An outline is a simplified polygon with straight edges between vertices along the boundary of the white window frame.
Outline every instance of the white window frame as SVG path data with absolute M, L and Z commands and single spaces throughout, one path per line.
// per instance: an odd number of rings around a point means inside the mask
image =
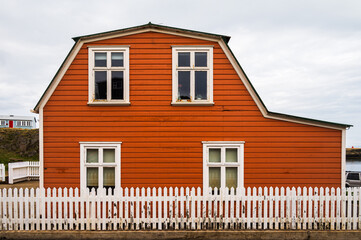
M 213 105 L 213 46 L 172 46 L 172 105 Z M 190 90 L 191 100 L 178 100 L 178 71 L 183 71 L 191 71 L 190 84 Z M 207 100 L 198 100 L 194 99 L 195 85 L 195 71 L 207 71 Z M 178 52 L 190 52 L 191 57 L 190 62 L 190 67 L 178 67 Z M 195 67 L 195 52 L 207 52 L 207 67 Z
M 121 183 L 121 142 L 79 142 L 80 146 L 80 186 L 82 191 L 86 191 L 87 186 L 86 185 L 86 175 L 87 177 L 86 170 L 87 167 L 98 167 L 98 180 L 99 188 L 103 188 L 103 170 L 102 172 L 103 167 L 115 167 L 115 190 L 120 189 Z M 98 151 L 99 157 L 99 163 L 86 163 L 86 149 L 115 149 L 115 163 L 103 163 L 102 160 L 103 156 L 101 156 L 100 151 Z
M 0 126 L 6 126 L 6 120 L 0 120 Z
M 226 178 L 225 180 L 226 172 L 226 167 L 238 167 L 237 182 L 237 187 L 244 187 L 244 141 L 204 141 L 203 144 L 203 190 L 204 194 L 211 194 L 209 191 L 209 172 L 208 167 L 221 167 L 221 188 L 226 188 Z M 225 162 L 225 148 L 237 148 L 238 158 L 238 163 Z M 209 163 L 209 148 L 221 148 L 221 163 Z
M 129 46 L 89 46 L 88 49 L 88 105 L 130 105 L 129 96 Z M 124 83 L 124 100 L 111 99 L 111 71 L 123 71 Z M 95 92 L 95 86 L 94 71 L 107 71 L 107 100 L 96 100 L 94 90 Z M 111 52 L 122 52 L 124 57 L 124 67 L 111 67 Z M 95 67 L 95 52 L 107 52 L 107 67 Z

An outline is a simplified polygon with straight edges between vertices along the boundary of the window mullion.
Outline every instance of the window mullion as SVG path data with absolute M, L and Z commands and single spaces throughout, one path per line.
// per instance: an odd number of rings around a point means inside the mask
M 104 154 L 103 153 L 104 148 L 100 147 L 102 148 L 99 148 L 98 152 L 100 156 L 99 157 L 98 177 L 98 188 L 102 189 L 103 187 L 103 164 L 104 166 L 103 158 Z
M 195 76 L 195 72 L 192 68 L 192 70 L 190 70 L 190 89 L 191 101 L 193 102 L 195 98 L 194 96 L 195 94 L 195 78 L 194 74 Z
M 222 163 L 221 172 L 221 187 L 224 188 L 226 187 L 226 169 L 225 164 L 226 166 L 225 158 L 226 160 L 225 156 L 226 158 L 225 151 L 225 147 L 222 147 L 221 150 L 221 165 Z
M 103 166 L 99 166 L 98 169 L 98 188 L 103 189 Z
M 107 101 L 110 101 L 112 97 L 111 96 L 111 71 L 109 68 L 107 71 Z
M 190 63 L 191 73 L 190 71 L 191 76 L 190 83 L 190 87 L 191 101 L 193 102 L 195 99 L 195 53 L 196 52 L 192 51 L 190 53 Z
M 225 168 L 226 169 L 224 165 L 222 165 L 221 168 L 221 188 L 225 188 L 226 184 L 226 172 Z

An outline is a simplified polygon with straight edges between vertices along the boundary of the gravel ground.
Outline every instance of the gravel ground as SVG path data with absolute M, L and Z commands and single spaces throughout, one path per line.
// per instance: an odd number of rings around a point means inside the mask
M 22 181 L 24 182 L 13 183 L 15 184 L 0 183 L 0 189 L 7 188 L 35 188 L 39 187 L 39 181 Z

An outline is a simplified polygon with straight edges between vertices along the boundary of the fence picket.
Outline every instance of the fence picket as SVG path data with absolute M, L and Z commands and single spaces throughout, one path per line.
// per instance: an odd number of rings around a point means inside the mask
M 246 199 L 247 205 L 247 213 L 245 217 L 247 222 L 247 224 L 246 228 L 249 229 L 250 229 L 251 225 L 251 193 L 252 195 L 251 190 L 251 189 L 249 186 L 247 189 Z
M 341 193 L 339 188 L 337 188 L 336 203 L 336 230 L 340 230 L 341 218 Z
M 141 188 L 140 197 L 140 202 L 141 210 L 140 208 L 141 214 L 141 216 L 139 216 L 140 220 L 140 225 L 138 229 L 146 229 L 146 221 L 145 223 L 146 219 L 145 217 L 147 210 L 147 209 L 145 201 L 145 188 L 143 188 L 145 187 Z
M 229 205 L 230 203 L 229 196 L 230 198 L 229 193 L 230 189 L 228 188 L 227 188 L 223 190 L 224 192 L 224 210 L 223 219 L 224 229 L 228 229 L 229 211 Z
M 263 212 L 263 229 L 268 229 L 268 205 L 269 199 L 268 192 L 268 188 L 265 187 L 263 193 L 264 191 L 263 196 L 263 201 L 264 199 L 263 204 L 264 209 Z
M 174 198 L 173 189 L 171 186 L 169 189 L 169 198 L 168 196 L 169 202 L 169 210 L 168 216 L 169 222 L 168 220 L 169 224 L 169 229 L 174 229 L 173 225 L 174 223 Z
M 330 229 L 333 230 L 335 229 L 335 206 L 336 208 L 335 202 L 336 198 L 335 197 L 335 190 L 332 186 L 331 190 L 331 194 L 330 199 L 331 203 L 330 210 Z
M 308 228 L 306 229 L 313 229 L 313 221 L 314 217 L 313 212 L 313 189 L 310 187 L 309 186 L 308 193 Z
M 25 205 L 24 209 L 25 213 L 24 217 L 26 218 L 24 220 L 25 224 L 25 230 L 29 230 L 29 225 L 30 221 L 29 216 L 29 190 L 27 187 L 24 192 Z M 9 204 L 9 212 L 12 212 L 11 209 L 11 204 Z M 11 194 L 11 189 L 9 189 L 9 193 Z M 12 229 L 11 225 L 9 230 L 13 230 Z M 12 213 L 10 213 L 9 216 L 11 216 L 10 214 Z
M 324 188 L 322 187 L 320 188 L 319 203 L 319 229 L 322 230 L 324 229 L 324 225 L 323 227 L 324 221 Z
M 152 229 L 156 229 L 156 189 L 155 187 L 151 190 L 153 190 L 152 193 L 152 197 L 154 200 L 152 203 L 153 210 L 152 211 Z
M 200 230 L 202 226 L 203 223 L 204 225 L 204 221 L 202 217 L 203 210 L 202 206 L 203 206 L 202 202 L 202 198 L 201 189 L 199 186 L 197 189 L 196 201 L 197 207 L 197 216 L 196 221 L 197 225 L 197 229 Z M 202 212 L 201 210 L 202 208 Z
M 278 230 L 279 228 L 279 223 L 280 219 L 279 210 L 279 201 L 280 197 L 279 193 L 279 189 L 277 186 L 275 189 L 275 229 Z
M 284 230 L 282 229 L 284 229 L 285 221 L 287 218 L 286 216 L 285 218 L 285 199 L 284 188 L 282 187 L 281 186 L 280 199 L 281 204 L 280 215 L 281 224 L 280 229 Z
M 324 206 L 325 206 L 324 221 L 325 226 L 324 230 L 325 229 L 329 230 L 330 228 L 330 223 L 329 219 L 330 219 L 329 215 L 330 203 L 330 191 L 328 187 L 326 187 L 325 190 L 325 199 L 324 197 L 325 201 Z
M 18 230 L 18 219 L 19 221 L 18 212 L 18 190 L 19 189 L 15 188 L 13 190 L 13 205 L 14 203 L 13 210 L 13 214 L 14 212 L 12 220 L 13 224 L 13 228 L 14 230 Z
M 256 213 L 257 217 L 257 221 L 256 225 L 258 229 L 262 229 L 262 201 L 263 203 L 262 199 L 263 195 L 262 197 L 262 189 L 260 186 L 258 189 L 258 194 L 257 209 Z
M 159 186 L 158 191 L 158 230 L 162 230 L 162 203 L 161 198 L 162 194 L 162 190 Z
M 162 225 L 163 225 L 162 229 L 166 230 L 167 229 L 168 215 L 168 194 L 167 189 L 165 186 L 163 189 L 163 209 L 162 213 L 163 213 Z
M 346 190 L 347 207 L 346 211 L 345 216 L 346 214 L 346 224 L 347 230 L 350 230 L 351 228 L 351 222 L 352 210 L 351 206 L 352 200 L 353 188 L 349 188 L 347 189 Z
M 286 197 L 285 195 L 286 201 L 286 213 L 285 211 L 286 217 L 286 229 L 293 229 L 291 223 L 291 212 L 293 209 L 291 205 L 292 201 L 291 202 L 292 196 L 291 190 L 288 186 L 286 189 Z
M 268 223 L 269 221 L 268 229 L 272 229 L 271 230 L 275 227 L 273 226 L 274 224 L 274 213 L 273 215 L 274 207 L 274 191 L 273 187 L 270 187 L 269 192 L 269 218 L 267 219 L 269 219 Z M 265 189 L 267 189 L 266 187 Z
M 297 194 L 296 198 L 297 204 L 297 211 L 296 216 L 297 214 L 296 219 L 297 229 L 300 230 L 301 228 L 302 211 L 302 204 L 301 206 L 302 200 L 301 201 L 302 197 L 302 192 L 300 187 L 298 187 L 297 190 Z
M 341 229 L 344 230 L 345 230 L 346 224 L 346 205 L 347 201 L 346 203 L 347 196 L 346 194 L 347 192 L 345 188 L 342 189 L 341 200 Z
M 358 199 L 357 203 L 358 209 L 358 229 L 361 229 L 361 190 L 359 187 L 358 195 Z
M 359 190 L 360 189 L 354 188 L 353 189 L 353 193 L 352 198 L 353 196 L 353 203 L 352 201 L 353 205 L 352 218 L 353 220 L 352 225 L 352 229 L 355 230 L 357 229 L 357 198 Z
M 186 201 L 185 207 L 186 223 L 186 229 L 189 230 L 190 228 L 190 190 L 187 186 L 186 191 L 186 199 L 185 203 Z
M 34 217 L 35 219 L 34 212 L 35 208 L 34 203 L 34 197 L 35 193 L 34 192 L 34 188 L 30 188 L 29 206 L 29 219 L 30 217 L 29 222 L 30 222 L 29 224 L 29 228 L 30 230 L 34 230 Z

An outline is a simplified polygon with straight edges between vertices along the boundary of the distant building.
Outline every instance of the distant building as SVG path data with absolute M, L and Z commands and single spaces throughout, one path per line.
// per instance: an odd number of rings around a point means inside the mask
M 28 129 L 32 129 L 36 128 L 36 118 L 31 116 L 26 116 L 6 115 L 0 115 L 0 128 L 17 128 Z

